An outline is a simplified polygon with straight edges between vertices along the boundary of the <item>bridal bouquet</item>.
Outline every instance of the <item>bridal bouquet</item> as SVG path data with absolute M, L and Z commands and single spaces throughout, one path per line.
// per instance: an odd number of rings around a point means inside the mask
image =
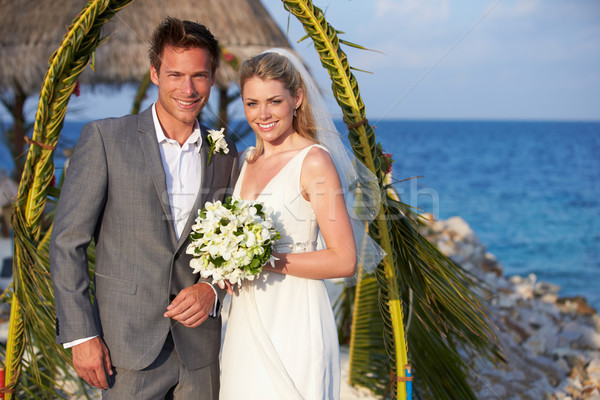
M 234 284 L 240 284 L 244 280 L 252 280 L 262 272 L 262 267 L 268 262 L 273 263 L 275 259 L 272 255 L 273 242 L 280 238 L 280 233 L 273 228 L 273 223 L 262 203 L 227 198 L 223 204 L 219 201 L 206 203 L 204 207 L 199 211 L 190 235 L 191 241 L 186 250 L 186 254 L 192 254 L 193 258 L 190 262 L 190 267 L 204 278 L 212 277 L 212 283 L 219 283 L 227 280 Z

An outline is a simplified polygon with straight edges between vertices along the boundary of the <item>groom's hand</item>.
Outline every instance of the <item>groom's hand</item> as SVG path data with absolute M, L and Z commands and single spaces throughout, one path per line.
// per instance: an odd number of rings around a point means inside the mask
M 196 327 L 203 323 L 209 316 L 214 306 L 216 300 L 213 288 L 207 283 L 201 282 L 189 287 L 181 290 L 168 307 L 164 316 L 175 320 L 187 327 Z
M 99 336 L 92 339 L 72 347 L 73 362 L 75 369 L 80 377 L 92 386 L 102 389 L 107 389 L 109 388 L 107 375 L 113 375 L 111 362 L 108 349 L 103 341 Z

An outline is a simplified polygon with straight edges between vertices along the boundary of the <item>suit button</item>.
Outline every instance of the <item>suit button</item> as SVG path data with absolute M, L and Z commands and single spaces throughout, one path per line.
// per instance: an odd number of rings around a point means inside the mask
M 169 297 L 169 301 L 172 302 L 176 297 L 176 295 L 170 295 Z

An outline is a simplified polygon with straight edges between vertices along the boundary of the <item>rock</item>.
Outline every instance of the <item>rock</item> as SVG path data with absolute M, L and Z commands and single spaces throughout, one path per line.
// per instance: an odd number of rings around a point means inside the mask
M 575 321 L 572 321 L 564 325 L 562 334 L 566 333 L 578 335 L 573 344 L 576 348 L 591 349 L 596 350 L 600 349 L 600 334 L 593 327 L 587 326 Z
M 597 353 L 596 355 L 592 355 L 592 356 L 586 368 L 588 372 L 588 373 L 592 373 L 596 372 L 600 373 L 600 357 Z
M 515 292 L 518 296 L 519 297 L 523 299 L 532 299 L 533 297 L 533 284 L 529 282 L 525 282 L 517 285 L 515 285 L 514 290 Z
M 554 349 L 549 354 L 558 359 L 563 359 L 567 361 L 568 365 L 572 367 L 576 365 L 586 365 L 586 357 L 584 353 L 580 350 L 572 349 L 568 347 L 558 347 Z
M 588 399 L 596 397 L 600 398 L 600 391 L 592 384 L 584 384 L 583 388 L 582 393 L 585 399 Z
M 485 253 L 484 257 L 481 263 L 481 267 L 482 271 L 492 273 L 498 277 L 502 276 L 503 272 L 502 268 L 494 256 L 490 253 Z
M 589 373 L 588 371 L 587 376 L 587 378 L 586 383 L 589 384 L 593 385 L 595 387 L 600 388 L 600 372 L 595 372 Z
M 588 304 L 586 299 L 580 296 L 576 296 L 574 297 L 564 297 L 558 299 L 557 303 L 564 306 L 570 306 L 575 308 L 575 312 L 582 315 L 588 315 L 597 314 L 596 310 Z
M 519 343 L 523 342 L 529 339 L 530 336 L 526 329 L 522 327 L 519 323 L 508 317 L 501 317 L 501 321 L 503 322 L 505 327 L 510 331 L 514 333 L 518 339 Z
M 540 297 L 540 301 L 548 303 L 555 304 L 558 298 L 559 297 L 555 294 L 551 293 L 548 293 L 541 296 Z
M 558 345 L 558 339 L 556 335 L 558 328 L 548 328 L 541 332 L 537 333 L 531 336 L 526 340 L 524 344 L 531 348 L 533 352 L 537 355 L 541 355 L 548 354 L 548 351 L 554 348 Z
M 541 296 L 548 293 L 552 294 L 556 294 L 560 291 L 560 286 L 558 285 L 546 282 L 537 282 L 534 289 L 534 294 L 537 296 Z
M 446 222 L 447 229 L 450 231 L 452 236 L 454 240 L 464 240 L 466 239 L 473 240 L 475 237 L 474 233 L 468 224 L 462 218 L 458 217 L 450 217 Z

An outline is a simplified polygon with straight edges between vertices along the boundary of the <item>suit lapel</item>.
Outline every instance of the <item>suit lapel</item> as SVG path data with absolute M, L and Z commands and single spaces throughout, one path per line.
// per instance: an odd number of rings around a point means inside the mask
M 165 220 L 169 221 L 172 242 L 177 243 L 174 227 L 172 223 L 171 210 L 166 183 L 166 177 L 161 157 L 154 126 L 151 107 L 148 107 L 139 117 L 138 128 L 140 144 L 148 167 L 148 171 L 152 178 L 158 199 L 164 213 Z
M 201 169 L 200 173 L 201 177 L 200 187 L 195 201 L 183 231 L 180 237 L 177 247 L 180 248 L 191 232 L 191 228 L 197 216 L 198 210 L 202 208 L 207 200 L 208 196 L 211 191 L 215 168 L 215 156 L 211 157 L 211 161 L 207 164 L 209 154 L 210 146 L 208 143 L 206 128 L 201 126 L 202 143 L 200 152 L 201 156 Z

